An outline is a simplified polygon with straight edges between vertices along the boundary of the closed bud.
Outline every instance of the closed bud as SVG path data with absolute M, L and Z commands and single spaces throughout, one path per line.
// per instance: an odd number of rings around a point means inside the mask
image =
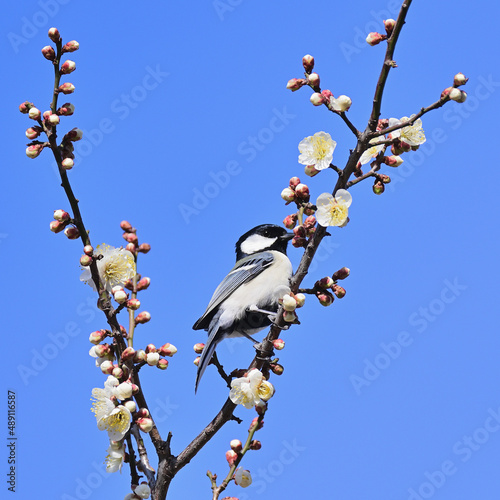
M 298 293 L 294 295 L 297 305 L 298 308 L 303 307 L 303 306 L 305 303 L 305 295 L 302 293 Z
M 70 170 L 72 169 L 74 165 L 74 161 L 73 159 L 68 157 L 69 158 L 64 158 L 61 163 L 62 168 L 65 170 Z
M 385 184 L 389 184 L 391 182 L 391 178 L 388 176 L 384 174 L 378 174 L 377 177 Z
M 454 85 L 457 86 L 461 86 L 466 84 L 469 79 L 465 77 L 466 76 L 462 73 L 459 73 L 454 76 Z
M 28 112 L 29 119 L 38 120 L 41 118 L 41 112 L 38 108 L 34 107 L 31 107 Z
M 374 194 L 378 195 L 382 194 L 385 190 L 385 186 L 384 185 L 381 181 L 377 180 L 376 180 L 372 188 Z
M 141 279 L 140 279 L 138 283 L 137 284 L 137 289 L 138 291 L 147 289 L 149 286 L 151 281 L 149 277 L 145 277 Z
M 238 453 L 239 452 L 242 450 L 242 445 L 241 441 L 237 439 L 233 439 L 230 443 L 230 446 L 232 450 Z
M 202 353 L 205 346 L 205 344 L 203 343 L 196 343 L 193 347 L 194 350 L 196 354 L 200 354 Z
M 307 229 L 309 229 L 315 226 L 316 222 L 316 219 L 313 215 L 309 216 L 304 220 L 303 226 Z
M 133 299 L 128 300 L 126 306 L 129 309 L 133 310 L 137 310 L 139 309 L 141 304 L 139 300 L 135 298 L 131 298 Z
M 295 198 L 295 192 L 290 187 L 286 187 L 288 188 L 283 189 L 281 193 L 281 197 L 288 203 L 294 200 Z
M 329 277 L 325 277 L 317 281 L 316 284 L 319 288 L 326 289 L 332 287 L 333 284 L 334 286 L 334 281 L 331 277 L 327 276 Z
M 115 291 L 113 295 L 113 296 L 116 302 L 120 304 L 124 303 L 128 299 L 128 295 L 123 289 Z
M 108 360 L 106 360 L 99 365 L 101 366 L 99 366 L 102 372 L 102 373 L 110 375 L 113 371 L 113 365 L 112 361 Z
M 112 370 L 111 373 L 114 377 L 120 380 L 124 378 L 124 372 L 122 368 L 116 365 L 114 365 Z
M 136 352 L 133 347 L 128 347 L 122 352 L 121 356 L 121 360 L 123 361 L 126 361 L 134 358 Z
M 394 155 L 390 156 L 384 156 L 383 158 L 383 162 L 387 165 L 393 167 L 397 167 L 401 165 L 404 161 L 399 155 Z
M 325 102 L 329 102 L 330 98 L 334 97 L 333 96 L 333 94 L 330 90 L 326 89 L 324 90 L 322 90 L 321 93 L 325 98 Z
M 64 233 L 68 239 L 73 240 L 78 239 L 80 236 L 79 229 L 73 226 L 69 226 L 71 227 L 67 227 L 64 231 Z
M 297 223 L 298 218 L 297 214 L 292 214 L 285 217 L 285 219 L 283 221 L 284 226 L 288 229 L 293 229 Z
M 335 284 L 332 286 L 332 290 L 336 297 L 340 299 L 344 297 L 346 293 L 346 290 L 342 287 L 339 285 Z
M 457 88 L 454 88 L 450 91 L 449 95 L 450 99 L 456 101 L 454 102 L 462 103 L 466 101 L 467 97 L 467 93 Z
M 92 256 L 93 254 L 93 250 L 94 250 L 92 246 L 90 245 L 85 245 L 83 250 L 86 255 Z
M 306 236 L 306 231 L 302 224 L 300 225 L 295 228 L 294 227 L 293 233 L 298 237 L 305 238 Z
M 298 90 L 308 82 L 304 79 L 300 79 L 294 78 L 288 81 L 286 88 L 292 91 L 293 92 Z
M 132 413 L 133 413 L 137 410 L 137 406 L 135 402 L 131 400 L 127 400 L 129 401 L 126 401 L 122 404 Z
M 164 345 L 159 348 L 159 353 L 163 356 L 171 357 L 175 354 L 177 353 L 177 348 L 173 345 L 169 343 L 165 343 Z
M 305 55 L 302 59 L 302 63 L 304 68 L 307 73 L 310 73 L 314 67 L 314 57 L 308 54 L 309 55 Z
M 235 451 L 231 449 L 232 450 L 228 450 L 225 455 L 227 461 L 230 466 L 234 465 L 237 459 L 238 459 L 238 455 Z
M 262 446 L 261 442 L 257 440 L 252 440 L 249 447 L 252 450 L 260 450 Z
M 82 255 L 80 259 L 80 264 L 82 267 L 86 267 L 90 265 L 92 263 L 93 259 L 91 256 L 86 255 Z
M 150 417 L 150 413 L 148 409 L 146 408 L 140 408 L 137 413 L 137 417 L 140 418 L 146 417 Z
M 150 313 L 146 311 L 142 312 L 135 318 L 135 324 L 141 324 L 146 323 L 150 321 L 151 317 Z
M 159 358 L 159 354 L 156 352 L 151 352 L 146 354 L 146 363 L 151 366 L 155 366 L 158 364 Z
M 304 170 L 306 175 L 310 177 L 314 177 L 316 175 L 320 173 L 320 170 L 317 170 L 314 165 L 307 165 Z
M 144 243 L 139 245 L 138 251 L 145 254 L 149 252 L 151 249 L 151 245 L 148 244 L 148 243 Z
M 366 38 L 366 41 L 369 45 L 374 46 L 378 44 L 382 41 L 387 39 L 387 36 L 376 32 L 370 32 Z
M 310 102 L 315 106 L 321 106 L 323 103 L 324 105 L 325 100 L 324 96 L 320 93 L 316 92 L 312 94 L 310 98 Z
M 283 374 L 284 370 L 284 367 L 281 365 L 277 363 L 270 363 L 269 366 L 271 370 L 274 374 L 279 376 Z
M 334 298 L 332 294 L 328 291 L 324 290 L 326 291 L 318 292 L 317 295 L 316 295 L 321 305 L 325 306 L 325 307 L 329 306 L 334 302 Z
M 394 156 L 398 156 L 405 152 L 401 146 L 401 143 L 398 139 L 396 142 L 391 145 L 391 151 Z
M 151 418 L 143 417 L 145 418 L 140 418 L 136 420 L 136 424 L 139 426 L 140 430 L 146 433 L 149 433 L 153 428 L 153 422 Z
M 106 338 L 107 334 L 106 330 L 99 330 L 91 333 L 89 337 L 89 341 L 93 344 L 96 345 Z
M 155 345 L 151 343 L 147 345 L 145 351 L 147 354 L 153 352 L 157 352 L 157 349 Z
M 53 27 L 48 30 L 48 37 L 54 42 L 55 42 L 59 41 L 60 37 L 60 34 L 58 29 L 54 27 Z
M 43 144 L 34 144 L 36 145 L 31 145 L 26 148 L 26 154 L 29 158 L 33 159 L 39 156 L 44 147 Z
M 264 421 L 263 420 L 259 422 L 258 421 L 259 417 L 254 417 L 254 418 L 251 422 L 250 426 L 249 427 L 249 431 L 254 430 L 252 429 L 258 430 L 262 429 L 264 425 Z
M 393 19 L 388 19 L 383 21 L 387 35 L 390 36 L 396 24 L 396 21 Z
M 300 237 L 296 236 L 291 240 L 292 246 L 294 246 L 296 248 L 306 247 L 307 245 L 307 239 L 303 237 Z
M 41 51 L 43 55 L 47 60 L 54 61 L 55 57 L 55 52 L 52 46 L 46 46 L 42 48 Z
M 295 300 L 291 295 L 287 294 L 286 293 L 281 300 L 283 307 L 285 311 L 293 311 L 297 308 L 297 304 Z
M 73 115 L 75 108 L 74 104 L 69 103 L 65 103 L 57 110 L 57 114 L 60 116 L 69 116 Z
M 135 233 L 125 232 L 124 232 L 122 236 L 128 243 L 133 243 L 131 244 L 137 245 L 138 242 L 138 238 L 136 234 Z
M 111 353 L 110 345 L 106 343 L 102 344 L 100 344 L 95 346 L 94 350 L 95 354 L 99 357 L 104 357 L 110 355 Z
M 295 195 L 299 198 L 303 200 L 308 201 L 310 196 L 308 185 L 300 183 L 295 188 Z
M 56 114 L 50 114 L 47 121 L 53 126 L 59 124 L 60 120 L 59 116 Z
M 411 145 L 403 141 L 400 141 L 400 146 L 403 152 L 407 152 L 411 151 Z
M 136 363 L 145 362 L 146 360 L 146 353 L 144 350 L 140 349 L 136 351 L 134 357 L 134 362 Z
M 55 233 L 58 233 L 64 230 L 67 224 L 67 223 L 59 221 L 52 221 L 50 224 L 50 230 Z
M 454 87 L 447 87 L 447 88 L 443 90 L 440 96 L 441 99 L 449 95 L 449 94 L 453 88 Z
M 55 210 L 54 213 L 53 218 L 56 220 L 62 221 L 66 221 L 70 220 L 70 214 L 65 211 L 61 209 L 57 209 L 59 210 Z
M 193 362 L 196 365 L 194 366 L 199 366 L 200 360 L 200 356 L 199 356 L 195 358 Z
M 351 98 L 345 95 L 340 95 L 337 99 L 334 98 L 330 100 L 330 104 L 331 108 L 335 111 L 342 112 L 348 111 L 350 108 L 352 104 L 352 102 Z
M 31 103 L 27 101 L 25 101 L 19 105 L 19 111 L 23 114 L 28 114 L 30 109 L 33 107 L 33 103 Z
M 66 139 L 73 142 L 79 141 L 83 137 L 83 133 L 81 129 L 77 128 L 73 128 L 72 130 L 68 132 L 65 136 L 65 140 Z
M 296 314 L 295 311 L 284 311 L 283 316 L 285 322 L 289 323 L 293 323 L 297 322 L 298 319 Z
M 308 77 L 308 83 L 313 87 L 319 87 L 320 85 L 320 78 L 318 74 L 316 73 L 311 73 Z
M 62 47 L 62 51 L 63 53 L 68 52 L 73 52 L 79 49 L 79 43 L 75 40 L 71 40 L 73 41 L 68 42 Z
M 58 90 L 59 92 L 67 95 L 73 93 L 75 90 L 75 86 L 71 83 L 67 82 L 59 86 Z
M 285 346 L 285 344 L 284 340 L 280 339 L 277 339 L 273 341 L 273 345 L 274 349 L 278 350 L 282 350 Z
M 296 186 L 300 184 L 300 179 L 297 177 L 292 177 L 289 182 L 289 184 L 290 188 L 295 189 Z
M 168 364 L 169 364 L 168 360 L 167 360 L 163 358 L 159 359 L 159 360 L 157 365 L 156 365 L 158 369 L 164 370 L 168 368 Z
M 129 221 L 123 220 L 120 224 L 121 229 L 126 232 L 135 232 L 135 230 L 131 224 L 128 222 Z
M 135 254 L 137 248 L 135 244 L 133 243 L 127 243 L 127 246 L 126 244 L 125 249 L 133 254 Z

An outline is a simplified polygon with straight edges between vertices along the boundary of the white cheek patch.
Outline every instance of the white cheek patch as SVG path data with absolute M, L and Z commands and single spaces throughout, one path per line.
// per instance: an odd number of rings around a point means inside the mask
M 245 240 L 241 245 L 241 251 L 246 254 L 252 254 L 261 251 L 270 247 L 277 241 L 277 237 L 273 238 L 265 237 L 261 235 L 255 234 Z

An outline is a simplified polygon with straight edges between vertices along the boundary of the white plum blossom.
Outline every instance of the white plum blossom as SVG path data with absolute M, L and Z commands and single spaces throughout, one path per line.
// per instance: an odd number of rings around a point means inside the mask
M 335 111 L 342 112 L 348 111 L 352 104 L 352 100 L 347 96 L 345 95 L 341 95 L 337 98 L 336 98 L 332 95 L 329 100 L 331 109 Z
M 373 158 L 375 158 L 384 147 L 384 144 L 377 144 L 381 141 L 375 137 L 368 143 L 372 146 L 365 150 L 360 158 L 359 163 L 363 165 L 369 162 Z
M 306 137 L 300 142 L 298 147 L 301 154 L 300 154 L 298 159 L 299 163 L 308 166 L 313 164 L 316 170 L 322 170 L 328 168 L 332 160 L 334 150 L 337 144 L 331 137 L 329 134 L 322 131 L 316 133 L 312 136 Z
M 348 209 L 352 202 L 352 197 L 348 191 L 340 188 L 336 193 L 334 198 L 330 193 L 324 193 L 319 196 L 316 202 L 317 208 L 316 217 L 319 224 L 324 227 L 333 226 L 344 227 L 348 221 Z
M 236 470 L 236 471 L 234 475 L 234 479 L 236 484 L 244 488 L 248 487 L 252 482 L 252 477 L 250 471 L 241 468 L 241 467 Z
M 103 256 L 99 259 L 96 258 L 99 275 L 107 291 L 111 292 L 113 287 L 117 285 L 123 286 L 127 280 L 132 279 L 136 273 L 133 255 L 129 251 L 122 248 L 116 248 L 106 244 L 102 244 L 97 246 L 94 252 L 94 257 Z M 96 291 L 96 287 L 92 279 L 90 267 L 85 267 L 80 277 L 80 280 L 90 285 Z
M 146 499 L 150 497 L 151 491 L 148 485 L 144 483 L 142 483 L 136 487 L 134 491 L 135 495 L 142 499 Z
M 122 443 L 111 441 L 108 449 L 107 450 L 108 454 L 105 459 L 106 467 L 106 472 L 111 473 L 121 470 L 122 465 L 125 458 L 125 448 Z
M 418 146 L 424 143 L 426 140 L 425 134 L 422 128 L 422 123 L 421 119 L 416 119 L 413 124 L 391 132 L 391 138 L 399 138 L 403 142 L 407 143 L 411 146 Z M 389 118 L 389 127 L 395 126 L 407 121 L 415 116 L 415 113 L 409 117 L 403 117 L 399 120 L 394 118 Z
M 243 377 L 235 379 L 231 383 L 231 389 L 229 397 L 234 404 L 241 404 L 246 408 L 250 409 L 261 402 L 269 400 L 274 395 L 274 388 L 272 384 L 264 379 L 263 375 L 258 369 L 253 369 Z

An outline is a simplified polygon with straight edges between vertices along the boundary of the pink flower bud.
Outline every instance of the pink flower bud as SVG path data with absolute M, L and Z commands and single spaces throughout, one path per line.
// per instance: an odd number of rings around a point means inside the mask
M 466 76 L 462 73 L 457 73 L 454 77 L 454 85 L 457 86 L 461 86 L 466 84 L 469 79 L 465 77 Z
M 74 104 L 69 103 L 65 103 L 57 110 L 57 114 L 61 116 L 69 116 L 73 115 L 75 108 Z
M 73 226 L 69 226 L 71 227 L 67 227 L 64 231 L 64 233 L 68 239 L 73 240 L 77 239 L 81 236 L 80 235 L 78 228 Z
M 43 130 L 42 128 L 38 126 L 33 126 L 35 127 L 29 127 L 26 131 L 26 137 L 31 140 L 33 140 L 40 136 L 40 135 Z
M 72 40 L 72 41 L 66 43 L 62 48 L 62 53 L 71 52 L 73 52 L 79 49 L 79 44 L 76 40 Z
M 300 184 L 300 179 L 297 177 L 292 177 L 289 182 L 289 185 L 291 189 L 295 189 L 296 186 Z
M 137 417 L 140 418 L 146 417 L 146 418 L 150 416 L 150 413 L 148 409 L 146 408 L 140 408 L 137 413 Z
M 306 232 L 304 227 L 302 226 L 304 225 L 300 225 L 295 228 L 294 228 L 293 232 L 297 237 L 304 238 L 306 237 Z
M 385 184 L 387 184 L 391 182 L 391 178 L 388 176 L 384 174 L 379 174 L 377 175 L 379 179 L 380 180 Z
M 75 90 L 75 86 L 71 83 L 67 82 L 61 85 L 60 85 L 58 89 L 60 93 L 66 94 L 70 94 L 74 92 Z
M 135 244 L 133 243 L 128 243 L 125 247 L 125 249 L 133 254 L 135 254 L 137 248 Z
M 314 177 L 316 175 L 320 173 L 320 170 L 317 170 L 314 165 L 307 165 L 304 170 L 306 175 L 310 177 Z
M 48 121 L 49 118 L 52 113 L 51 110 L 47 110 L 42 113 L 42 117 L 44 121 Z
M 383 21 L 387 35 L 390 36 L 396 24 L 396 21 L 393 19 L 388 19 Z
M 90 265 L 92 263 L 93 259 L 91 256 L 87 255 L 82 255 L 80 259 L 80 264 L 81 266 L 86 267 Z
M 285 344 L 284 340 L 280 339 L 277 339 L 273 341 L 273 343 L 274 349 L 278 350 L 282 350 L 285 346 Z
M 113 296 L 116 302 L 120 304 L 128 300 L 128 294 L 122 289 L 117 291 L 116 291 Z
M 157 349 L 155 345 L 151 343 L 147 345 L 145 351 L 147 354 L 153 352 L 157 352 Z
M 286 187 L 281 193 L 281 196 L 285 201 L 289 203 L 295 199 L 295 192 L 290 187 Z
M 135 232 L 135 230 L 131 224 L 128 222 L 129 221 L 123 220 L 120 224 L 121 229 L 126 232 Z
M 316 222 L 316 218 L 313 216 L 308 216 L 304 221 L 304 223 L 303 224 L 306 229 L 309 229 L 315 226 Z
M 374 46 L 378 44 L 382 41 L 387 39 L 387 36 L 376 32 L 370 32 L 366 38 L 366 41 L 369 45 Z
M 196 365 L 194 366 L 198 366 L 200 362 L 200 356 L 199 356 L 195 358 L 193 362 Z
M 447 96 L 448 96 L 450 92 L 453 88 L 454 87 L 449 87 L 445 89 L 444 89 L 441 94 L 440 97 L 442 99 Z
M 30 119 L 37 120 L 39 120 L 41 117 L 41 111 L 37 108 L 35 107 L 31 107 L 29 110 L 28 114 Z
M 33 107 L 33 103 L 31 103 L 27 101 L 26 101 L 19 105 L 19 110 L 22 114 L 26 114 L 30 112 L 28 111 Z
M 320 78 L 318 74 L 316 73 L 311 73 L 308 77 L 308 83 L 313 87 L 319 87 L 320 83 Z
M 56 114 L 50 114 L 48 118 L 48 122 L 52 125 L 58 125 L 60 121 L 60 119 L 58 115 Z
M 92 256 L 93 254 L 94 249 L 93 248 L 91 245 L 86 245 L 83 250 L 86 255 Z
M 125 232 L 124 232 L 122 236 L 128 243 L 132 243 L 136 246 L 138 242 L 138 238 L 136 234 L 135 233 Z
M 33 159 L 39 156 L 44 147 L 43 144 L 34 144 L 36 145 L 31 145 L 26 148 L 26 154 L 29 158 Z
M 140 418 L 136 420 L 136 423 L 143 432 L 148 433 L 153 429 L 153 422 L 151 418 Z
M 48 37 L 54 42 L 55 42 L 59 41 L 60 37 L 60 34 L 57 28 L 53 27 L 48 30 Z
M 203 343 L 196 343 L 193 347 L 193 348 L 196 354 L 201 354 L 204 348 L 205 344 Z
M 321 279 L 316 283 L 319 288 L 325 289 L 330 288 L 333 284 L 334 286 L 334 280 L 330 277 L 329 276 Z
M 294 78 L 288 81 L 286 88 L 292 91 L 293 92 L 298 90 L 308 82 L 304 79 L 300 79 Z
M 43 55 L 47 60 L 54 61 L 55 57 L 55 52 L 52 46 L 46 46 L 42 48 L 41 51 Z
M 326 89 L 321 92 L 321 93 L 325 98 L 325 102 L 328 102 L 333 96 L 332 92 L 330 90 Z
M 297 214 L 292 214 L 285 217 L 285 219 L 283 221 L 284 226 L 288 229 L 293 229 L 297 223 L 298 218 Z
M 63 231 L 67 224 L 67 223 L 59 221 L 52 221 L 50 224 L 50 230 L 55 233 L 59 233 L 59 232 Z
M 270 363 L 269 366 L 271 370 L 274 374 L 279 376 L 283 374 L 284 370 L 284 368 L 282 365 L 275 363 Z
M 294 246 L 296 248 L 306 247 L 307 245 L 307 239 L 302 237 L 298 237 L 296 236 L 291 240 L 292 246 Z
M 149 277 L 145 277 L 141 279 L 140 279 L 138 283 L 137 284 L 137 289 L 138 291 L 147 289 L 149 286 L 151 281 Z
M 258 422 L 258 418 L 260 417 L 254 417 L 254 418 L 251 422 L 249 429 L 249 431 L 253 430 L 255 427 L 257 431 L 258 430 L 262 429 L 264 425 L 264 421 L 262 420 L 259 424 Z
M 230 445 L 231 449 L 237 453 L 241 451 L 242 449 L 242 445 L 241 441 L 237 439 L 233 439 L 232 441 L 231 439 Z
M 169 343 L 165 343 L 164 345 L 159 348 L 159 351 L 160 355 L 170 357 L 177 353 L 177 348 L 173 345 Z
M 334 302 L 334 298 L 332 294 L 329 292 L 325 290 L 326 291 L 318 292 L 317 295 L 316 295 L 321 305 L 325 306 L 325 307 L 329 306 Z
M 100 343 L 107 335 L 107 334 L 106 330 L 99 330 L 91 333 L 89 337 L 89 341 L 93 344 L 96 345 Z
M 149 366 L 155 366 L 158 364 L 159 358 L 159 353 L 155 352 L 151 352 L 146 354 L 146 361 Z
M 169 364 L 168 360 L 167 360 L 163 358 L 159 359 L 159 360 L 157 365 L 156 365 L 158 369 L 164 370 L 168 368 L 168 364 Z
M 450 99 L 455 101 L 459 103 L 464 103 L 467 98 L 467 93 L 457 88 L 453 88 L 450 92 L 449 95 Z
M 124 375 L 124 373 L 123 369 L 116 365 L 114 365 L 112 370 L 111 373 L 115 378 L 119 379 L 123 379 Z
M 74 160 L 71 158 L 64 158 L 61 163 L 62 168 L 65 170 L 70 170 L 73 168 L 74 164 Z
M 113 371 L 113 365 L 112 361 L 108 360 L 105 360 L 104 362 L 100 364 L 100 368 L 103 373 L 106 374 L 110 375 Z
M 121 359 L 122 361 L 126 361 L 134 358 L 135 354 L 136 351 L 131 347 L 127 347 L 122 353 L 121 355 Z
M 238 458 L 238 453 L 231 449 L 232 450 L 228 450 L 225 455 L 227 461 L 230 466 L 234 465 L 236 461 Z
M 310 102 L 315 106 L 321 106 L 323 103 L 324 105 L 325 100 L 324 96 L 320 93 L 316 92 L 312 94 L 310 98 Z
M 136 351 L 134 357 L 134 361 L 135 363 L 144 362 L 146 361 L 146 353 L 144 350 L 140 349 Z
M 65 140 L 66 139 L 73 142 L 80 141 L 83 136 L 83 132 L 78 128 L 73 128 L 72 130 L 68 132 L 65 136 Z
M 260 441 L 256 440 L 252 440 L 252 441 L 249 446 L 250 449 L 256 451 L 261 449 L 262 445 Z
M 309 55 L 305 55 L 302 59 L 302 63 L 304 68 L 307 73 L 310 73 L 314 67 L 314 57 L 308 54 Z
M 332 286 L 332 290 L 336 297 L 340 299 L 344 297 L 346 293 L 346 290 L 342 287 L 339 285 L 335 284 Z
M 308 201 L 310 196 L 308 186 L 305 184 L 299 183 L 295 188 L 295 195 L 302 200 Z
M 296 314 L 295 311 L 284 311 L 283 313 L 283 317 L 286 323 L 295 323 L 297 320 L 298 319 Z
M 383 158 L 383 162 L 387 165 L 393 167 L 397 167 L 401 165 L 404 161 L 399 155 L 394 155 L 390 156 L 386 156 Z
M 144 244 L 140 244 L 139 247 L 138 251 L 145 254 L 149 252 L 151 249 L 151 245 L 150 245 L 147 243 L 142 243 Z
M 94 349 L 95 354 L 99 357 L 104 357 L 111 354 L 111 349 L 109 344 L 105 343 L 103 344 L 97 345 Z
M 340 269 L 333 274 L 332 277 L 335 281 L 339 280 L 343 280 L 347 278 L 350 274 L 350 269 L 346 267 L 344 267 Z
M 305 295 L 302 293 L 293 294 L 297 304 L 297 308 L 303 307 L 303 306 L 305 303 Z
M 384 185 L 381 181 L 377 180 L 376 180 L 372 188 L 374 194 L 378 195 L 382 194 L 385 190 L 385 186 Z
M 126 306 L 128 308 L 132 310 L 137 310 L 139 309 L 141 304 L 139 300 L 135 298 L 131 298 L 133 299 L 128 300 Z

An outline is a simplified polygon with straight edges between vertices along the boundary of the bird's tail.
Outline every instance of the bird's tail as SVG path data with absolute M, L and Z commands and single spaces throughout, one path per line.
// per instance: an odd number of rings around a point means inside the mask
M 195 393 L 197 392 L 198 386 L 201 379 L 208 365 L 209 365 L 216 348 L 217 344 L 223 339 L 219 331 L 219 323 L 218 318 L 214 318 L 210 325 L 208 333 L 209 335 L 203 351 L 201 355 L 200 360 L 198 367 L 196 380 L 195 387 Z

